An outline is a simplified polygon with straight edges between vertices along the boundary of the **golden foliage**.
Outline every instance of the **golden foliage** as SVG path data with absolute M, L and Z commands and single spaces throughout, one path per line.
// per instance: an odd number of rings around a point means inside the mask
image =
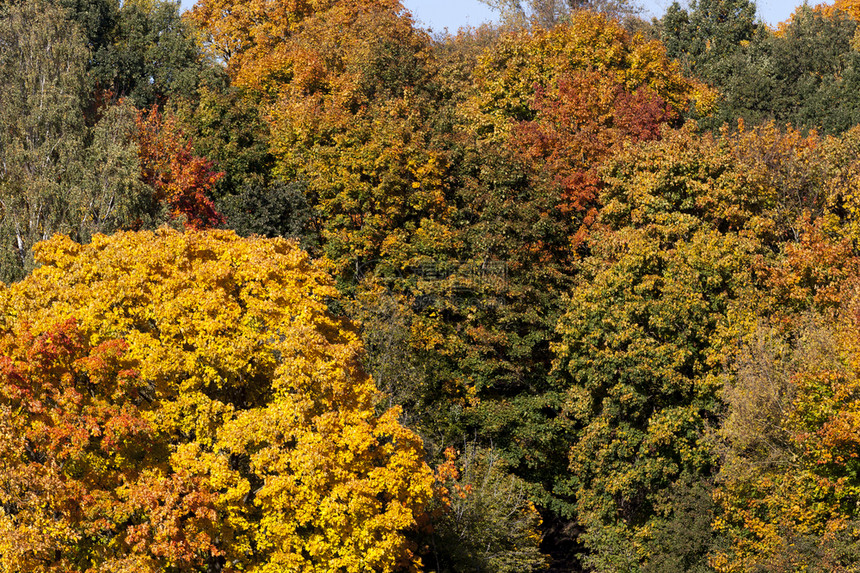
M 509 120 L 531 120 L 534 113 L 532 106 L 536 86 L 554 93 L 561 78 L 576 72 L 588 72 L 607 76 L 607 81 L 621 86 L 631 94 L 642 88 L 666 101 L 673 113 L 683 112 L 695 104 L 699 112 L 705 114 L 712 110 L 716 100 L 716 94 L 706 86 L 683 76 L 677 63 L 670 61 L 662 44 L 656 41 L 646 41 L 640 36 L 631 37 L 620 25 L 604 16 L 581 10 L 573 14 L 568 22 L 551 30 L 537 29 L 512 33 L 502 38 L 497 46 L 483 55 L 475 72 L 475 90 L 468 107 L 481 133 L 505 133 L 510 129 Z
M 419 438 L 398 424 L 396 408 L 376 416 L 377 392 L 372 380 L 359 367 L 361 344 L 352 326 L 328 313 L 326 302 L 338 296 L 326 271 L 292 243 L 284 240 L 242 239 L 230 232 L 163 231 L 97 236 L 86 246 L 58 236 L 36 248 L 42 267 L 22 282 L 3 289 L 0 299 L 2 333 L 10 333 L 26 322 L 37 336 L 58 322 L 74 317 L 89 344 L 121 338 L 127 348 L 124 357 L 139 374 L 142 417 L 169 446 L 163 458 L 149 460 L 161 480 L 184 475 L 216 493 L 217 528 L 212 537 L 227 570 L 270 571 L 386 571 L 416 563 L 404 536 L 431 495 L 433 477 L 423 461 Z M 136 531 L 142 540 L 165 533 L 160 529 Z M 7 528 L 15 516 L 2 512 Z M 171 535 L 183 535 L 181 524 Z

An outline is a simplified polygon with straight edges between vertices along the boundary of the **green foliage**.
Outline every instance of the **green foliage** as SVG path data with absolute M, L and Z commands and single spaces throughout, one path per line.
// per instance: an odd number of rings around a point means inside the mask
M 87 99 L 85 72 L 89 54 L 79 29 L 63 9 L 39 0 L 12 5 L 7 16 L 0 18 L 0 139 L 0 155 L 3 167 L 0 177 L 0 199 L 3 209 L 0 225 L 1 276 L 4 280 L 17 279 L 32 268 L 31 248 L 35 242 L 46 239 L 58 231 L 84 239 L 98 232 L 108 232 L 152 216 L 154 207 L 150 193 L 138 180 L 138 166 L 133 137 L 135 112 L 123 104 L 103 109 L 98 123 L 92 128 L 86 123 Z
M 463 429 L 462 417 L 465 404 L 464 396 L 453 387 L 449 377 L 449 358 L 440 349 L 431 325 L 416 312 L 416 298 L 396 294 L 383 287 L 384 283 L 375 285 L 365 284 L 349 314 L 360 324 L 362 337 L 367 353 L 364 364 L 386 397 L 388 406 L 400 405 L 403 409 L 402 421 L 421 434 L 427 449 L 432 450 L 451 436 L 457 436 Z
M 707 424 L 716 422 L 719 411 L 715 357 L 726 342 L 719 339 L 733 295 L 750 280 L 749 271 L 756 245 L 736 236 L 700 227 L 689 217 L 669 215 L 664 222 L 648 225 L 644 229 L 622 228 L 615 234 L 595 235 L 595 270 L 583 276 L 583 285 L 572 293 L 569 313 L 558 323 L 562 337 L 556 366 L 570 379 L 564 410 L 578 428 L 570 453 L 570 486 L 575 497 L 578 517 L 586 529 L 583 540 L 592 553 L 584 560 L 602 572 L 634 567 L 638 562 L 651 556 L 649 532 L 664 520 L 658 510 L 660 495 L 684 474 L 707 478 L 716 462 L 702 438 Z
M 857 22 L 842 11 L 835 11 L 829 15 L 804 5 L 798 9 L 778 36 L 771 37 L 770 50 L 766 46 L 762 65 L 771 68 L 774 88 L 768 96 L 774 119 L 801 127 L 818 129 L 825 133 L 841 133 L 860 121 L 860 103 L 856 96 L 860 81 L 860 54 L 850 46 L 857 29 Z
M 212 160 L 225 175 L 216 184 L 213 190 L 213 199 L 220 200 L 237 195 L 246 187 L 271 185 L 273 177 L 274 158 L 269 149 L 269 127 L 264 118 L 259 103 L 244 90 L 231 86 L 224 70 L 210 70 L 194 97 L 170 101 L 171 105 L 184 130 L 192 139 L 195 153 Z
M 84 144 L 82 133 L 85 127 L 81 111 L 84 83 L 84 67 L 88 53 L 78 29 L 66 19 L 66 12 L 49 4 L 40 2 L 14 5 L 0 23 L 0 58 L 2 101 L 2 143 L 0 147 L 5 168 L 0 181 L 3 204 L 3 251 L 13 249 L 15 264 L 3 267 L 4 278 L 18 278 L 27 264 L 31 246 L 37 241 L 47 238 L 56 230 L 63 230 L 65 207 L 61 181 L 72 184 L 83 174 L 78 159 Z
M 658 136 L 660 125 L 675 118 L 675 105 L 684 107 L 697 89 L 666 60 L 658 45 L 630 37 L 616 23 L 596 14 L 577 13 L 569 23 L 550 30 L 521 31 L 500 37 L 498 45 L 479 57 L 474 83 L 461 106 L 460 137 L 451 150 L 458 211 L 453 212 L 452 231 L 437 233 L 435 264 L 456 269 L 451 276 L 422 286 L 436 291 L 412 290 L 416 298 L 430 295 L 430 303 L 412 323 L 423 335 L 412 342 L 423 358 L 432 349 L 431 365 L 443 373 L 445 384 L 415 384 L 429 392 L 419 403 L 441 400 L 463 405 L 458 431 L 475 432 L 498 449 L 513 473 L 528 482 L 532 497 L 553 511 L 570 516 L 570 498 L 558 478 L 566 473 L 565 455 L 570 438 L 568 421 L 560 414 L 564 390 L 550 371 L 555 324 L 562 313 L 562 296 L 572 287 L 583 243 L 599 205 L 597 167 L 617 146 Z M 443 409 L 444 425 L 452 422 Z
M 585 531 L 581 538 L 589 551 L 583 561 L 600 571 L 702 567 L 717 540 L 708 526 L 696 521 L 694 507 L 707 508 L 705 492 L 721 462 L 706 434 L 719 423 L 723 407 L 720 398 L 723 368 L 742 326 L 732 319 L 765 293 L 761 263 L 772 259 L 775 246 L 794 235 L 789 222 L 804 209 L 822 209 L 826 199 L 811 179 L 797 196 L 781 195 L 792 169 L 818 159 L 815 142 L 771 128 L 724 134 L 719 141 L 695 134 L 693 125 L 679 132 L 665 132 L 663 141 L 643 144 L 616 155 L 603 170 L 602 210 L 588 243 L 590 251 L 569 301 L 567 313 L 559 322 L 556 368 L 568 387 L 562 411 L 574 426 L 567 486 L 575 500 L 576 514 Z M 669 532 L 684 527 L 694 536 L 689 553 L 666 550 Z
M 104 108 L 101 118 L 89 132 L 90 142 L 84 155 L 85 170 L 81 187 L 89 190 L 88 204 L 81 198 L 75 198 L 78 203 L 72 206 L 82 222 L 78 229 L 68 232 L 77 240 L 88 243 L 95 233 L 107 233 L 124 228 L 145 226 L 152 227 L 162 221 L 164 216 L 153 189 L 141 182 L 137 139 L 136 110 L 126 102 Z
M 855 570 L 858 532 L 857 278 L 860 274 L 860 146 L 856 1 L 799 10 L 777 31 L 760 24 L 748 0 L 696 0 L 686 9 L 674 3 L 652 29 L 606 16 L 627 9 L 625 2 L 497 1 L 510 23 L 433 39 L 416 28 L 400 0 L 202 0 L 184 21 L 175 3 L 144 0 L 0 0 L 0 275 L 17 280 L 33 269 L 32 244 L 59 231 L 38 274 L 0 291 L 5 331 L 0 334 L 0 464 L 0 557 L 11 569 L 144 571 L 339 570 L 537 571 L 548 565 L 610 572 Z M 115 381 L 130 364 L 127 420 L 157 453 L 149 459 L 131 445 L 117 458 L 93 437 L 108 432 L 116 406 L 95 387 L 79 403 L 61 402 L 86 376 Z M 176 218 L 190 226 L 227 226 L 239 233 L 128 235 L 99 235 Z M 422 456 L 437 463 L 435 514 L 423 515 L 433 481 Z M 434 459 L 445 445 L 473 440 L 461 458 Z M 19 395 L 13 380 L 26 380 L 50 415 Z M 315 263 L 286 242 L 259 237 L 295 238 L 326 262 Z M 328 312 L 346 311 L 357 324 L 355 331 Z M 66 449 L 51 435 L 79 439 Z
M 92 54 L 110 45 L 112 34 L 120 12 L 120 2 L 116 0 L 59 0 L 55 3 L 66 10 L 72 20 L 76 22 L 85 35 L 87 46 Z
M 716 513 L 716 504 L 713 498 L 714 487 L 712 483 L 697 476 L 691 479 L 682 475 L 668 490 L 656 507 L 658 513 L 665 511 L 664 517 L 653 526 L 648 543 L 651 554 L 640 569 L 644 573 L 706 573 L 712 571 L 709 562 L 710 553 L 722 546 L 723 540 L 714 534 L 713 525 Z
M 826 133 L 842 133 L 860 120 L 856 98 L 860 60 L 851 43 L 858 23 L 843 11 L 801 6 L 778 31 L 771 31 L 755 21 L 754 3 L 746 2 L 720 2 L 697 3 L 687 11 L 673 4 L 660 22 L 661 35 L 670 56 L 677 58 L 694 74 L 720 89 L 722 97 L 717 115 L 702 123 L 706 127 L 718 127 L 725 122 L 733 123 L 740 118 L 751 124 L 774 120 L 783 125 L 789 124 L 806 129 L 817 129 Z
M 91 75 L 96 87 L 116 98 L 127 97 L 139 108 L 147 108 L 155 104 L 163 105 L 168 97 L 194 95 L 202 72 L 201 55 L 189 26 L 180 17 L 180 3 L 159 0 L 154 2 L 124 2 L 116 16 L 116 24 L 110 34 L 110 42 L 106 42 L 93 52 Z
M 306 186 L 301 184 L 290 184 L 274 183 L 265 187 L 259 184 L 249 183 L 236 195 L 230 195 L 219 202 L 223 206 L 221 210 L 232 229 L 242 236 L 256 235 L 264 237 L 279 237 L 303 239 L 307 242 L 311 241 L 309 225 L 313 214 L 305 194 Z
M 676 2 L 670 5 L 660 23 L 661 38 L 665 45 L 669 56 L 680 60 L 690 72 L 719 86 L 724 85 L 726 76 L 732 73 L 733 56 L 742 50 L 744 46 L 756 37 L 757 30 L 761 25 L 756 22 L 756 4 L 750 0 L 694 0 L 687 11 Z
M 482 450 L 473 445 L 467 445 L 465 450 L 459 457 L 451 448 L 445 452 L 447 460 L 437 471 L 437 477 L 445 491 L 447 506 L 438 518 L 433 520 L 433 554 L 427 558 L 440 573 L 465 571 L 511 573 L 529 573 L 545 569 L 547 558 L 539 550 L 540 536 L 537 531 L 540 520 L 539 514 L 528 499 L 526 483 L 507 472 L 502 458 L 493 450 Z

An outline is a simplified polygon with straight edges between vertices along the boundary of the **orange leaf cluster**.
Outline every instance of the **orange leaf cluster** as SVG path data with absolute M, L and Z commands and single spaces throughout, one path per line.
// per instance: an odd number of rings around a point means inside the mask
M 432 495 L 433 476 L 423 461 L 420 439 L 398 423 L 398 408 L 376 414 L 377 388 L 360 367 L 361 344 L 352 326 L 328 313 L 327 303 L 338 295 L 324 269 L 289 241 L 240 238 L 231 232 L 163 231 L 97 236 L 86 246 L 59 236 L 36 247 L 43 266 L 23 281 L 0 291 L 0 431 L 3 435 L 0 462 L 7 470 L 0 482 L 0 564 L 15 571 L 20 563 L 48 562 L 47 571 L 191 571 L 215 563 L 224 571 L 385 571 L 418 565 L 406 536 Z M 20 542 L 38 531 L 38 547 Z
M 142 112 L 137 117 L 139 156 L 142 180 L 155 190 L 157 200 L 169 206 L 171 218 L 183 218 L 188 228 L 197 229 L 211 228 L 223 223 L 224 219 L 216 210 L 209 196 L 215 184 L 224 176 L 224 172 L 216 172 L 210 160 L 194 155 L 191 140 L 184 137 L 173 116 L 163 117 L 154 106 L 148 113 Z

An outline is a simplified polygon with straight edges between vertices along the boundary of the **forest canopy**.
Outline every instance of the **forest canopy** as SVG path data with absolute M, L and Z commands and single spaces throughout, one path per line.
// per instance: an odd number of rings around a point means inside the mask
M 630 1 L 492 1 L 503 23 L 441 34 L 420 28 L 400 0 L 200 0 L 187 13 L 163 0 L 10 0 L 0 3 L 0 536 L 0 572 L 428 571 L 443 572 L 824 572 L 860 570 L 860 411 L 858 325 L 860 302 L 860 9 L 851 1 L 799 8 L 775 29 L 761 21 L 751 0 L 695 0 L 648 22 Z

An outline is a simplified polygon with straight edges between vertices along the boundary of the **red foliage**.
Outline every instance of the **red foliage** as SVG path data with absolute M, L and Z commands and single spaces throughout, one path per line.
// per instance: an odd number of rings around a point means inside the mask
M 184 217 L 186 226 L 195 229 L 203 229 L 218 226 L 224 222 L 223 216 L 218 213 L 208 196 L 217 182 L 225 173 L 214 171 L 214 165 L 210 160 L 194 155 L 191 140 L 185 138 L 172 116 L 163 117 L 154 106 L 148 113 L 140 112 L 137 121 L 140 165 L 142 180 L 154 188 L 159 202 L 167 202 L 172 218 Z
M 575 246 L 584 240 L 587 229 L 596 218 L 599 187 L 597 167 L 621 145 L 659 138 L 661 126 L 677 119 L 677 115 L 662 98 L 642 87 L 631 94 L 612 74 L 596 71 L 581 71 L 562 76 L 554 90 L 549 91 L 538 86 L 532 108 L 538 111 L 535 120 L 516 123 L 510 142 L 513 152 L 534 169 L 532 180 L 539 186 L 549 185 L 545 192 L 558 198 L 556 207 L 562 214 L 578 216 L 582 224 L 572 241 Z

